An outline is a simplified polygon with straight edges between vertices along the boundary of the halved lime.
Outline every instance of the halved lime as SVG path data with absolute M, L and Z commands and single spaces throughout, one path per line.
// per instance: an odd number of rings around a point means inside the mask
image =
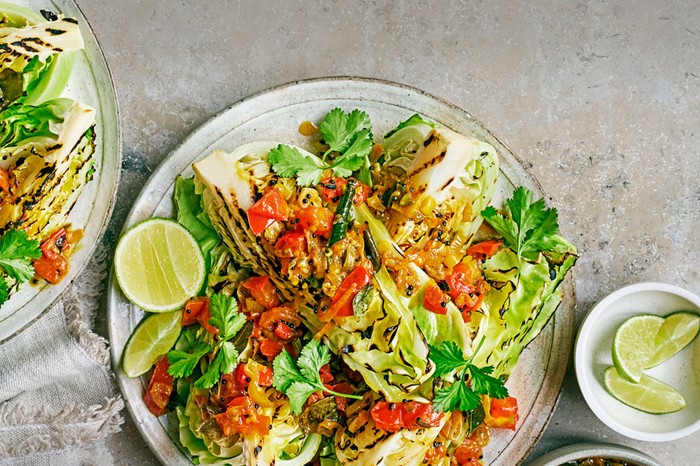
M 647 366 L 648 361 L 655 352 L 655 338 L 664 320 L 661 316 L 644 314 L 629 318 L 620 325 L 615 334 L 612 347 L 612 355 L 614 364 L 620 375 L 632 382 L 639 382 L 643 371 Z
M 182 308 L 187 301 L 199 292 L 206 276 L 205 262 L 200 248 L 195 239 L 186 228 L 171 219 L 153 218 L 138 224 L 126 232 L 120 240 L 115 251 L 115 274 L 120 287 L 127 298 L 139 307 L 150 312 L 166 312 Z
M 182 311 L 152 314 L 140 322 L 131 335 L 125 346 L 122 361 L 122 368 L 127 376 L 133 378 L 144 374 L 156 363 L 159 358 L 171 349 L 180 335 L 181 327 Z
M 656 350 L 647 362 L 646 369 L 655 366 L 665 361 L 677 353 L 692 341 L 698 333 L 700 329 L 700 316 L 694 313 L 685 311 L 679 311 L 666 316 L 663 323 L 659 329 L 655 339 L 655 346 Z
M 604 373 L 604 385 L 607 391 L 616 399 L 629 406 L 638 410 L 652 414 L 664 414 L 676 412 L 684 408 L 686 403 L 682 395 L 672 387 L 642 373 L 639 383 L 634 383 L 624 379 L 618 373 L 615 367 L 610 366 Z

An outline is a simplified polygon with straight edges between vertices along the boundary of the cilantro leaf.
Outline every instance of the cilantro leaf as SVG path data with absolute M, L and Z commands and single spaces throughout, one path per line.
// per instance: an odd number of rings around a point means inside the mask
M 346 150 L 344 154 L 335 159 L 331 165 L 331 169 L 339 176 L 343 177 L 347 177 L 351 176 L 353 172 L 362 168 L 365 164 L 372 149 L 373 143 L 371 131 L 365 129 L 358 133 L 354 139 L 350 147 Z
M 430 351 L 429 356 L 436 366 L 435 375 L 437 378 L 450 373 L 454 370 L 465 365 L 466 363 L 462 351 L 454 341 L 445 341 L 438 347 L 430 345 Z
M 293 382 L 287 390 L 286 393 L 290 401 L 290 407 L 293 413 L 298 414 L 302 412 L 304 403 L 314 393 L 320 389 L 316 386 L 304 381 L 296 381 L 298 382 Z
M 216 356 L 221 358 L 220 373 L 225 374 L 231 373 L 234 370 L 238 363 L 239 352 L 233 343 L 227 341 L 223 343 L 220 349 L 220 353 Z
M 42 256 L 39 241 L 29 239 L 25 231 L 21 230 L 11 229 L 6 232 L 0 239 L 0 267 L 12 278 L 20 282 L 24 282 L 33 277 L 35 272 L 30 259 L 37 259 Z
M 319 390 L 338 396 L 355 399 L 362 399 L 359 395 L 339 393 L 329 389 L 322 382 L 319 372 L 322 366 L 330 362 L 330 349 L 325 345 L 313 339 L 301 349 L 299 359 L 295 362 L 287 350 L 283 350 L 273 361 L 273 386 L 278 390 L 286 394 L 290 401 L 290 406 L 293 413 L 300 414 L 306 401 L 310 395 Z
M 296 148 L 284 144 L 280 144 L 268 153 L 268 162 L 272 168 L 279 176 L 287 178 L 297 176 L 300 186 L 309 186 L 314 184 L 318 184 L 325 168 L 318 165 L 315 160 L 303 154 Z
M 202 357 L 209 353 L 212 349 L 209 345 L 203 342 L 198 342 L 191 353 L 179 350 L 173 350 L 167 353 L 168 360 L 169 364 L 168 373 L 174 377 L 178 378 L 187 377 L 191 375 Z
M 195 381 L 194 386 L 203 389 L 208 389 L 214 386 L 218 381 L 220 377 L 221 369 L 221 360 L 219 356 L 222 353 L 220 352 L 210 364 L 207 370 L 200 378 Z
M 463 353 L 455 342 L 447 341 L 443 342 L 438 346 L 430 346 L 430 352 L 429 356 L 436 366 L 435 377 L 441 377 L 457 370 L 454 383 L 436 391 L 433 401 L 436 411 L 472 411 L 482 404 L 479 395 L 486 394 L 494 398 L 504 398 L 508 396 L 508 392 L 502 380 L 492 376 L 493 366 L 479 367 L 470 362 L 483 343 L 483 338 L 470 358 L 465 359 Z
M 225 341 L 232 337 L 242 328 L 246 321 L 245 315 L 238 312 L 237 300 L 233 297 L 229 297 L 223 294 L 215 294 L 210 297 L 210 324 L 219 329 L 219 336 L 222 341 Z
M 355 109 L 348 114 L 339 108 L 333 108 L 324 118 L 319 127 L 321 133 L 325 142 L 329 147 L 328 152 L 345 152 L 350 146 L 356 134 L 371 127 L 371 123 L 369 117 L 365 112 Z
M 441 412 L 448 412 L 458 410 L 466 412 L 476 409 L 481 404 L 481 400 L 479 396 L 468 388 L 464 382 L 460 380 L 448 387 L 442 388 L 436 391 L 433 401 L 433 406 L 436 411 Z
M 501 380 L 490 375 L 494 370 L 492 366 L 480 368 L 469 364 L 468 369 L 470 376 L 470 386 L 474 393 L 479 394 L 486 394 L 493 398 L 506 398 L 508 395 L 508 391 Z
M 293 382 L 305 380 L 295 362 L 292 358 L 288 351 L 285 349 L 273 360 L 273 387 L 282 392 L 286 392 Z
M 529 260 L 536 260 L 540 253 L 554 251 L 561 243 L 557 236 L 559 227 L 557 211 L 553 208 L 546 208 L 544 198 L 533 202 L 533 193 L 524 187 L 517 187 L 513 193 L 512 197 L 505 202 L 507 216 L 498 212 L 492 207 L 488 207 L 481 212 L 484 218 L 503 238 L 506 244 L 515 250 L 519 261 L 523 258 Z

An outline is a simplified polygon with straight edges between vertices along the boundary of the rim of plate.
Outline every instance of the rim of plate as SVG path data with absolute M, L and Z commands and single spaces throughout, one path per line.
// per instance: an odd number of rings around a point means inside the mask
M 675 295 L 692 303 L 700 310 L 700 297 L 689 291 L 672 284 L 660 282 L 643 282 L 625 286 L 606 296 L 591 309 L 584 318 L 576 339 L 574 351 L 574 363 L 577 382 L 586 402 L 591 410 L 602 422 L 615 431 L 632 439 L 655 442 L 668 441 L 680 439 L 700 430 L 700 419 L 685 427 L 677 430 L 659 433 L 642 432 L 630 428 L 622 424 L 606 412 L 599 402 L 591 387 L 596 381 L 590 379 L 589 368 L 591 361 L 591 354 L 587 345 L 592 334 L 597 328 L 598 320 L 608 309 L 610 305 L 624 297 L 640 292 L 660 292 Z
M 152 209 L 140 206 L 142 198 L 162 199 L 173 183 L 166 189 L 150 187 L 151 180 L 162 177 L 173 178 L 181 173 L 180 164 L 172 159 L 191 145 L 200 147 L 197 141 L 202 137 L 201 133 L 211 130 L 210 126 L 232 112 L 258 99 L 262 99 L 284 91 L 293 91 L 297 88 L 328 84 L 340 85 L 357 83 L 379 88 L 413 94 L 448 110 L 450 115 L 458 115 L 468 121 L 496 144 L 500 155 L 502 150 L 524 174 L 526 182 L 535 188 L 544 198 L 548 198 L 539 181 L 534 177 L 521 158 L 510 150 L 506 144 L 468 111 L 445 99 L 409 85 L 379 78 L 345 75 L 312 78 L 292 81 L 261 90 L 228 106 L 191 131 L 182 141 L 173 148 L 153 172 L 137 197 L 121 231 L 120 236 Z M 558 324 L 554 330 L 562 334 L 553 334 L 551 344 L 552 350 L 548 356 L 546 376 L 539 383 L 539 390 L 530 411 L 521 414 L 521 419 L 529 419 L 531 423 L 522 435 L 528 438 L 526 447 L 518 449 L 520 465 L 528 457 L 549 424 L 561 397 L 561 390 L 571 359 L 575 315 L 577 305 L 574 286 L 574 271 L 570 270 L 561 286 L 564 293 L 564 300 L 557 311 L 567 306 L 567 314 L 555 313 L 547 326 Z M 126 405 L 142 437 L 157 457 L 166 464 L 184 460 L 190 465 L 190 455 L 182 450 L 170 437 L 164 426 L 154 416 L 144 417 L 143 408 L 134 406 L 128 400 L 138 392 L 140 397 L 145 386 L 140 379 L 128 379 L 121 369 L 121 359 L 124 345 L 128 339 L 115 324 L 115 314 L 125 302 L 112 271 L 109 278 L 108 310 L 110 347 L 112 362 L 118 384 L 127 401 Z M 529 415 L 546 405 L 552 407 L 545 415 Z M 161 427 L 156 438 L 144 431 L 151 427 Z M 190 165 L 200 155 L 196 152 L 186 165 Z M 557 358 L 556 370 L 552 369 L 552 358 Z M 164 452 L 161 442 L 166 440 L 169 444 Z M 286 102 L 281 107 L 292 105 L 300 102 Z M 211 137 L 220 136 L 219 132 L 212 131 Z M 358 100 L 377 101 L 357 96 Z M 212 139 L 208 149 L 218 141 Z M 544 386 L 549 390 L 541 394 Z M 392 105 L 407 109 L 399 104 Z M 509 175 L 519 176 L 515 172 Z

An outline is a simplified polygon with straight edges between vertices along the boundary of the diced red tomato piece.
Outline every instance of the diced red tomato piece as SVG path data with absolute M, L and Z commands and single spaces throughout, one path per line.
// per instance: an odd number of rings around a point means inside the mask
M 470 318 L 470 313 L 480 307 L 488 290 L 488 285 L 481 275 L 473 270 L 467 265 L 463 263 L 459 263 L 454 268 L 452 274 L 448 275 L 445 280 L 449 287 L 449 294 L 457 306 L 463 311 L 468 311 L 467 314 L 463 313 L 463 318 Z
M 282 352 L 283 348 L 281 344 L 274 341 L 268 338 L 262 338 L 259 349 L 261 354 L 269 361 L 273 360 L 274 358 Z
M 503 241 L 499 240 L 486 240 L 472 245 L 467 249 L 467 254 L 477 259 L 483 259 L 488 258 L 492 256 L 497 253 L 500 248 L 503 244 Z
M 168 372 L 169 364 L 167 356 L 162 356 L 157 362 L 150 382 L 144 397 L 144 401 L 150 412 L 156 416 L 164 415 L 167 411 L 167 405 L 170 397 L 173 391 L 173 382 L 174 378 Z
M 255 235 L 259 235 L 268 227 L 276 221 L 284 221 L 288 220 L 289 214 L 289 206 L 279 190 L 273 188 L 269 190 L 256 202 L 248 209 L 247 214 L 249 224 L 251 229 Z
M 482 454 L 482 449 L 477 447 L 460 446 L 456 449 L 454 453 L 454 457 L 458 465 L 463 466 L 481 466 L 482 464 L 479 460 Z
M 402 403 L 389 403 L 385 401 L 380 401 L 375 404 L 371 410 L 371 415 L 377 427 L 388 432 L 396 432 L 402 429 L 412 430 L 421 427 L 437 427 L 443 414 L 434 411 L 431 403 L 421 403 L 413 401 Z
M 327 310 L 318 312 L 318 316 L 320 320 L 326 322 L 335 317 L 345 317 L 353 315 L 353 309 L 352 302 L 354 298 L 361 289 L 370 283 L 371 279 L 371 275 L 369 271 L 363 267 L 357 267 L 342 281 L 332 300 L 331 304 Z
M 347 183 L 347 179 L 336 177 L 325 179 L 320 182 L 322 196 L 328 201 L 335 204 L 339 201 L 341 194 L 345 191 L 345 187 Z M 371 191 L 370 187 L 361 182 L 357 181 L 355 189 L 356 191 L 352 201 L 354 205 L 359 206 L 368 198 Z
M 250 397 L 248 396 L 241 396 L 234 399 L 229 403 L 226 411 L 213 417 L 221 429 L 222 433 L 226 436 L 237 434 L 247 435 L 254 434 L 265 435 L 269 430 L 270 418 L 259 413 Z
M 307 247 L 306 238 L 302 231 L 288 231 L 280 236 L 280 237 L 275 244 L 275 249 L 282 257 L 297 257 L 306 251 Z
M 207 308 L 209 304 L 209 297 L 194 297 L 187 302 L 183 311 L 183 316 L 181 325 L 184 327 L 191 325 L 197 322 L 200 315 L 206 306 Z
M 297 213 L 297 218 L 299 221 L 299 227 L 304 231 L 310 231 L 318 236 L 327 237 L 331 234 L 334 214 L 329 208 L 310 206 L 300 209 Z
M 319 373 L 322 383 L 326 384 L 329 383 L 334 380 L 334 377 L 330 371 L 330 366 L 329 364 L 325 364 L 320 368 Z
M 66 232 L 64 228 L 60 228 L 51 234 L 41 245 L 41 249 L 42 253 L 47 259 L 51 260 L 55 260 L 57 256 L 61 254 L 63 248 L 62 247 L 65 242 L 66 238 Z
M 490 427 L 503 428 L 515 430 L 517 422 L 519 418 L 518 407 L 516 398 L 510 396 L 502 399 L 490 398 L 489 405 L 488 414 L 485 419 L 485 423 Z
M 50 259 L 43 255 L 32 263 L 36 274 L 48 282 L 54 284 L 59 283 L 67 274 L 69 270 L 69 264 L 66 258 L 59 254 L 54 259 Z
M 211 334 L 218 335 L 219 331 L 217 328 L 209 323 L 210 315 L 209 305 L 210 301 L 208 297 L 196 297 L 189 300 L 186 304 L 183 313 L 182 326 L 185 326 L 193 324 L 197 322 Z
M 265 387 L 270 387 L 273 383 L 273 378 L 274 374 L 272 369 L 266 366 L 262 366 L 258 373 L 258 385 Z
M 283 322 L 279 322 L 274 330 L 274 335 L 283 340 L 288 340 L 294 337 L 295 332 L 290 326 Z
M 447 311 L 447 295 L 437 285 L 431 284 L 426 289 L 424 297 L 424 305 L 426 309 L 436 314 L 445 315 Z
M 280 305 L 280 300 L 277 294 L 275 285 L 270 281 L 269 277 L 263 276 L 254 276 L 245 281 L 243 285 L 247 290 L 249 290 L 253 298 L 261 305 L 267 309 L 270 309 Z

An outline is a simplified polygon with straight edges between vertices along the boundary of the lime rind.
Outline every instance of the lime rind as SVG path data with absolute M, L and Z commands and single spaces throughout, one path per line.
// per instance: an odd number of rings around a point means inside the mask
M 686 405 L 685 400 L 681 394 L 670 386 L 643 373 L 639 383 L 630 382 L 620 375 L 614 366 L 607 368 L 604 374 L 604 385 L 609 394 L 619 401 L 637 410 L 656 415 L 673 413 L 682 410 Z
M 130 228 L 120 239 L 115 250 L 115 275 L 120 288 L 127 299 L 142 309 L 149 312 L 168 312 L 182 308 L 187 301 L 201 290 L 206 280 L 206 267 L 201 249 L 190 232 L 176 221 L 168 218 L 154 217 L 143 221 Z
M 131 378 L 139 377 L 148 371 L 157 361 L 161 357 L 171 349 L 179 337 L 181 331 L 182 311 L 152 314 L 142 320 L 134 330 L 126 344 L 122 358 L 122 368 L 125 374 Z
M 693 341 L 697 335 L 700 328 L 700 315 L 693 312 L 685 311 L 679 311 L 666 316 L 655 338 L 654 343 L 655 350 L 649 359 L 646 365 L 647 369 L 658 365 L 672 357 Z
M 647 364 L 655 351 L 654 341 L 658 332 L 664 321 L 661 316 L 650 314 L 644 314 L 631 317 L 624 321 L 617 330 L 613 339 L 612 352 L 613 363 L 620 376 L 632 382 L 639 382 L 643 372 L 647 368 Z

